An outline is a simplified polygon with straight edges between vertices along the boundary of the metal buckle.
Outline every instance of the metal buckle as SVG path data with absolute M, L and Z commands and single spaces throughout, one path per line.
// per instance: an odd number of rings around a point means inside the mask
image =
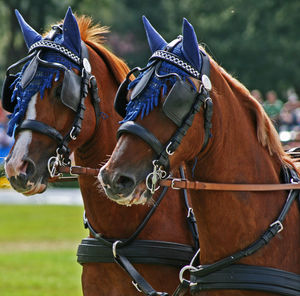
M 174 182 L 179 181 L 180 181 L 182 180 L 178 178 L 174 178 L 173 180 L 172 178 L 171 187 L 171 188 L 175 190 L 179 190 L 182 188 L 176 187 L 175 188 Z
M 74 167 L 70 166 L 70 175 L 76 177 L 80 176 L 79 175 L 72 172 L 72 168 Z
M 282 231 L 284 227 L 283 226 L 282 222 L 278 220 L 276 221 L 271 224 L 270 223 L 270 227 L 271 227 L 277 224 L 280 226 L 279 230 L 276 232 L 278 233 Z

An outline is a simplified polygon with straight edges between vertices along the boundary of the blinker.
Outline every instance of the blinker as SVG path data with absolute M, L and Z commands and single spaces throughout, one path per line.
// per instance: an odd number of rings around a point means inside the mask
M 65 70 L 64 75 L 61 94 L 60 98 L 63 104 L 74 111 L 77 112 L 78 106 L 80 101 L 81 91 L 81 77 L 71 70 Z
M 38 66 L 39 63 L 38 58 L 38 54 L 35 56 L 34 56 L 30 62 L 22 75 L 22 77 L 20 83 L 21 87 L 24 89 L 28 86 L 34 77 L 36 73 Z
M 178 80 L 173 86 L 164 102 L 162 107 L 163 111 L 167 117 L 171 120 L 179 127 L 181 126 L 185 118 L 191 109 L 198 95 L 198 93 L 193 89 L 191 85 L 186 82 L 182 80 Z
M 131 96 L 131 100 L 135 99 L 144 89 L 147 85 L 153 74 L 156 68 L 157 67 L 153 66 L 145 73 L 141 79 L 135 86 L 132 91 Z
M 1 97 L 2 99 L 2 105 L 3 109 L 12 114 L 17 103 L 17 101 L 16 100 L 12 102 L 11 100 L 13 92 L 13 89 L 9 87 L 14 83 L 14 82 L 17 78 L 17 76 L 13 74 L 8 74 L 3 84 Z
M 125 80 L 121 83 L 115 96 L 114 104 L 114 108 L 121 117 L 124 118 L 126 115 L 126 111 L 127 99 L 126 99 L 128 91 L 128 86 L 130 82 L 128 75 Z

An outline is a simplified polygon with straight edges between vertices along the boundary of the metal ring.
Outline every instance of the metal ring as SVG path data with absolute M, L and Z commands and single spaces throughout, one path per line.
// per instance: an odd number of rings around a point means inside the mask
M 150 177 L 152 177 L 155 173 L 159 178 L 159 176 L 156 172 L 152 172 L 148 174 L 146 178 L 146 186 L 147 188 L 151 193 L 152 194 L 160 188 L 160 186 L 156 186 L 156 184 L 153 185 L 155 185 L 154 192 L 151 186 L 149 185 L 149 181 Z M 151 183 L 152 185 L 152 180 Z
M 118 240 L 114 242 L 112 246 L 112 251 L 114 258 L 117 258 L 116 248 L 118 243 L 122 243 L 122 241 Z
M 188 282 L 189 282 L 190 286 L 195 285 L 197 285 L 197 283 L 193 283 L 189 281 L 183 278 L 183 275 L 186 270 L 192 270 L 194 271 L 199 270 L 197 268 L 191 265 L 187 265 L 183 267 L 180 271 L 179 275 L 179 279 L 182 284 L 183 280 L 186 280 Z

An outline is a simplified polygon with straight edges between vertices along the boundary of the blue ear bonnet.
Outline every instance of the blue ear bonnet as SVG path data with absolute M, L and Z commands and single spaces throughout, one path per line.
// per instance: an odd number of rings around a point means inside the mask
M 142 91 L 139 95 L 128 103 L 126 109 L 126 115 L 120 123 L 135 120 L 141 113 L 141 119 L 142 119 L 152 111 L 154 107 L 158 106 L 159 98 L 162 94 L 163 98 L 167 93 L 170 88 L 174 85 L 177 80 L 176 76 L 171 76 L 164 78 L 159 78 L 153 73 L 151 78 Z M 196 88 L 193 83 L 189 78 L 190 74 L 170 63 L 163 61 L 157 71 L 158 75 L 164 75 L 172 73 L 176 73 L 180 76 L 182 80 L 188 80 L 196 91 Z M 182 52 L 182 42 L 180 42 L 170 51 L 177 56 L 182 60 L 187 62 Z M 143 72 L 134 80 L 128 85 L 128 90 L 133 89 L 142 78 L 145 75 L 150 71 L 151 71 L 152 67 Z M 199 72 L 202 66 L 202 59 L 201 62 Z M 152 60 L 148 65 L 153 62 Z
M 53 80 L 58 81 L 60 76 L 60 69 L 51 67 L 47 67 L 39 65 L 37 70 L 33 79 L 28 86 L 23 89 L 20 82 L 23 74 L 30 62 L 29 60 L 23 67 L 21 71 L 17 73 L 17 77 L 13 84 L 9 87 L 14 90 L 11 99 L 12 102 L 17 100 L 17 103 L 13 113 L 8 116 L 10 120 L 8 126 L 7 135 L 12 136 L 15 128 L 25 116 L 28 105 L 30 100 L 35 94 L 40 93 L 40 97 L 43 98 L 46 89 L 51 88 Z M 42 50 L 41 58 L 49 62 L 54 62 L 59 63 L 70 69 L 74 68 L 80 70 L 80 67 L 69 59 L 65 57 L 61 54 L 55 51 L 51 50 Z M 58 34 L 54 40 L 55 43 L 60 44 L 63 42 L 63 38 L 62 34 Z

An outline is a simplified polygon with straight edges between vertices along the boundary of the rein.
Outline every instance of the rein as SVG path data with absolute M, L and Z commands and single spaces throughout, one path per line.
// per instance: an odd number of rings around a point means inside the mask
M 169 179 L 160 180 L 159 185 L 166 187 L 170 187 L 177 190 L 182 189 L 198 190 L 211 191 L 253 191 L 257 192 L 262 191 L 273 191 L 296 190 L 300 190 L 300 183 L 296 182 L 292 179 L 291 183 L 283 184 L 240 184 L 218 183 L 203 182 L 197 181 L 192 181 L 184 179 L 174 178 L 167 178 Z M 72 181 L 77 180 L 77 177 L 81 175 L 95 176 L 95 177 L 99 174 L 99 169 L 87 167 L 77 166 L 72 166 L 68 167 L 64 166 L 57 167 L 58 176 L 49 179 L 49 182 L 52 183 L 58 181 Z M 63 174 L 70 174 L 70 176 L 63 176 Z

